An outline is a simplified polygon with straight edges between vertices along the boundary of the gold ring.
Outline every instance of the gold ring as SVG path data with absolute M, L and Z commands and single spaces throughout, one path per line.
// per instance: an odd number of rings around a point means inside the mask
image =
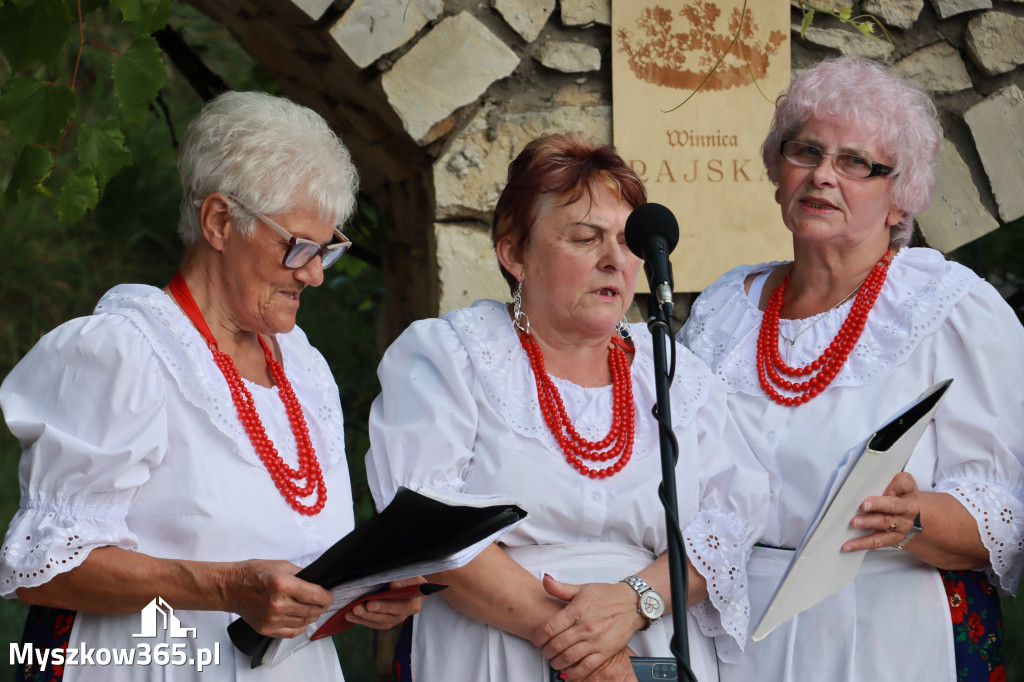
M 896 530 L 897 526 L 897 522 L 894 518 L 887 529 L 891 532 L 892 532 Z

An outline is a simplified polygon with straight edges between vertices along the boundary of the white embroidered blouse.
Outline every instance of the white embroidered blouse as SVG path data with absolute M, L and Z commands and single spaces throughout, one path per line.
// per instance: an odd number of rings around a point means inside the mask
M 203 561 L 231 561 L 261 558 L 308 563 L 354 526 L 339 393 L 326 363 L 298 328 L 277 336 L 284 367 L 304 412 L 327 487 L 328 501 L 321 514 L 303 517 L 289 507 L 259 458 L 238 419 L 228 386 L 199 333 L 169 297 L 153 286 L 121 285 L 104 294 L 92 315 L 67 322 L 42 338 L 8 376 L 0 389 L 0 408 L 24 450 L 19 473 L 23 498 L 0 549 L 0 595 L 11 598 L 17 588 L 37 586 L 81 563 L 93 548 L 111 545 L 155 556 Z M 183 626 L 197 629 L 197 639 L 186 642 L 190 648 L 219 646 L 221 665 L 203 670 L 202 680 L 262 679 L 266 672 L 249 671 L 247 657 L 237 655 L 224 630 L 234 615 L 207 611 L 175 611 Z M 141 615 L 108 616 L 78 613 L 70 647 L 84 641 L 91 647 L 136 647 Z M 297 453 L 287 416 L 275 389 L 247 383 L 266 431 L 288 465 L 297 466 Z M 286 678 L 290 669 L 301 679 L 341 680 L 337 659 L 329 638 L 300 650 L 275 671 Z M 158 671 L 168 679 L 189 679 L 197 673 L 190 666 L 66 667 L 65 680 L 148 679 Z
M 954 380 L 906 467 L 921 489 L 947 493 L 958 499 L 975 519 L 991 560 L 986 573 L 1003 594 L 1015 592 L 1024 566 L 1024 356 L 1024 328 L 994 288 L 966 268 L 929 249 L 911 248 L 898 251 L 859 341 L 833 382 L 817 397 L 798 407 L 783 407 L 768 399 L 759 384 L 755 357 L 762 316 L 757 288 L 776 263 L 739 267 L 725 274 L 699 297 L 679 338 L 727 384 L 731 411 L 770 478 L 771 499 L 761 543 L 778 548 L 796 548 L 816 512 L 823 490 L 840 460 L 933 383 L 949 378 Z M 777 633 L 749 648 L 742 674 L 722 679 L 741 679 L 757 670 L 772 680 L 806 679 L 811 672 L 830 679 L 861 679 L 877 665 L 898 677 L 899 665 L 937 665 L 934 679 L 944 679 L 951 668 L 949 613 L 937 571 L 918 570 L 912 557 L 893 552 L 869 552 L 857 581 L 846 592 L 787 623 L 773 647 L 765 646 Z M 851 300 L 818 319 L 780 320 L 780 334 L 795 340 L 791 366 L 809 365 L 831 342 L 852 306 Z M 852 628 L 848 634 L 836 635 L 834 657 L 813 643 L 823 623 Z M 781 574 L 751 583 L 751 600 L 764 604 Z M 939 618 L 915 621 L 925 598 L 938 609 Z M 870 644 L 879 626 L 891 640 L 881 649 Z M 852 675 L 820 667 L 824 662 L 847 665 Z M 899 586 L 890 597 L 879 599 L 885 586 Z M 747 275 L 756 275 L 749 294 L 743 289 Z M 922 655 L 908 658 L 910 648 Z
M 471 494 L 502 494 L 516 499 L 530 514 L 526 521 L 501 539 L 506 550 L 539 578 L 545 570 L 568 582 L 615 581 L 648 564 L 667 548 L 664 513 L 656 492 L 661 476 L 659 436 L 650 412 L 655 400 L 651 337 L 644 325 L 630 326 L 637 349 L 631 368 L 636 419 L 635 454 L 621 473 L 601 481 L 582 476 L 568 463 L 540 413 L 534 376 L 505 306 L 493 301 L 478 301 L 474 306 L 413 324 L 387 351 L 379 369 L 382 391 L 371 410 L 367 476 L 378 508 L 390 501 L 399 485 L 444 487 Z M 751 538 L 759 532 L 766 491 L 764 472 L 756 465 L 726 412 L 724 387 L 685 349 L 680 346 L 671 399 L 673 425 L 681 455 L 676 469 L 679 515 L 691 561 L 707 579 L 711 597 L 693 610 L 704 633 L 715 638 L 720 656 L 734 659 L 745 639 L 748 616 L 744 574 Z M 458 668 L 462 679 L 521 680 L 542 673 L 539 653 L 527 642 L 481 626 L 476 630 L 440 599 L 425 600 L 414 639 L 413 667 L 429 671 L 424 679 L 454 679 L 446 664 L 466 665 L 465 658 L 450 655 L 455 628 L 468 628 L 458 636 L 478 639 L 458 646 L 474 652 L 475 668 Z M 612 413 L 612 387 L 586 388 L 554 378 L 574 427 L 586 438 L 596 442 L 608 432 Z M 563 569 L 555 555 L 568 546 L 580 548 L 576 559 Z M 643 555 L 632 569 L 610 558 L 620 551 Z M 448 643 L 448 653 L 439 656 L 431 638 Z M 606 560 L 612 564 L 606 575 L 594 567 Z M 654 648 L 668 656 L 666 638 Z

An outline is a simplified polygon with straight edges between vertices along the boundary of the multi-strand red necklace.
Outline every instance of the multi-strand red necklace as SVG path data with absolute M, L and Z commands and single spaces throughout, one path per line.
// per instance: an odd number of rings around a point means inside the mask
M 613 476 L 625 467 L 632 455 L 635 431 L 635 420 L 629 363 L 624 352 L 629 349 L 619 337 L 613 337 L 609 350 L 609 365 L 612 374 L 613 402 L 613 416 L 609 433 L 601 441 L 593 442 L 585 439 L 577 432 L 567 414 L 560 393 L 547 373 L 540 347 L 528 332 L 521 330 L 520 337 L 521 344 L 528 356 L 535 376 L 540 407 L 545 421 L 558 442 L 568 462 L 582 475 L 595 479 Z M 615 460 L 613 464 L 600 469 L 589 466 L 584 462 L 607 462 Z
M 230 356 L 220 351 L 218 345 L 188 287 L 181 273 L 177 271 L 169 287 L 174 298 L 207 342 L 216 363 L 227 381 L 240 420 L 256 452 L 272 477 L 276 486 L 292 508 L 301 514 L 311 516 L 318 514 L 325 506 L 327 496 L 321 468 L 310 439 L 309 432 L 301 407 L 281 364 L 275 360 L 271 351 L 262 338 L 258 337 L 265 354 L 266 362 L 277 385 L 279 394 L 286 411 L 296 443 L 298 455 L 298 469 L 293 469 L 285 463 L 269 438 L 255 408 L 254 401 Z M 310 495 L 316 492 L 316 502 L 309 507 L 299 499 Z M 297 481 L 306 480 L 305 486 L 299 486 Z
M 888 252 L 878 261 L 861 286 L 850 311 L 832 342 L 816 360 L 806 366 L 797 368 L 790 367 L 782 358 L 779 349 L 779 321 L 784 294 L 790 282 L 788 274 L 771 295 L 764 311 L 757 346 L 757 359 L 758 375 L 761 386 L 771 399 L 780 404 L 790 406 L 802 404 L 819 395 L 835 378 L 862 334 L 868 314 L 875 304 L 887 275 L 890 252 Z M 810 377 L 805 380 L 797 382 L 784 378 L 781 373 L 793 378 Z M 783 395 L 774 386 L 780 387 L 797 395 Z

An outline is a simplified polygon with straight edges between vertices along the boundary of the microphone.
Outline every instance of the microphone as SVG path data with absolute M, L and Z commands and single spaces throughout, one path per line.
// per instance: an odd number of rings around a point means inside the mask
M 679 233 L 678 224 L 672 212 L 664 206 L 656 203 L 645 203 L 635 208 L 625 222 L 625 238 L 628 248 L 637 256 L 645 261 L 645 267 L 651 291 L 661 305 L 672 305 L 673 276 L 669 255 L 678 243 Z

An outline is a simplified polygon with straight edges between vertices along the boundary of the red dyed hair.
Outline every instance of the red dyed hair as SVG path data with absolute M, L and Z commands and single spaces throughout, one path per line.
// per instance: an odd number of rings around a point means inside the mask
M 529 143 L 509 166 L 507 183 L 495 207 L 492 223 L 492 242 L 496 247 L 501 238 L 510 237 L 516 251 L 520 252 L 527 242 L 538 212 L 538 206 L 544 195 L 551 195 L 558 205 L 569 205 L 586 195 L 591 198 L 598 183 L 612 189 L 618 198 L 634 208 L 646 202 L 646 190 L 641 180 L 611 145 L 600 144 L 575 133 L 543 135 Z M 513 291 L 519 282 L 499 263 L 502 274 Z

